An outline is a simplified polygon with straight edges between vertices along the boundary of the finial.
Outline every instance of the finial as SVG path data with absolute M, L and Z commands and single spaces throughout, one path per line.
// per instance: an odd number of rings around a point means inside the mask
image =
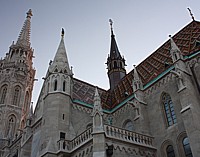
M 109 19 L 109 21 L 111 29 L 111 33 L 113 36 L 113 23 L 112 19 Z
M 187 8 L 191 16 L 193 21 L 195 20 L 190 8 Z
M 27 19 L 29 17 L 30 19 L 32 15 L 33 17 L 32 10 L 30 8 L 29 11 L 25 14 L 27 14 Z
M 62 28 L 61 35 L 63 38 L 64 34 L 64 29 Z

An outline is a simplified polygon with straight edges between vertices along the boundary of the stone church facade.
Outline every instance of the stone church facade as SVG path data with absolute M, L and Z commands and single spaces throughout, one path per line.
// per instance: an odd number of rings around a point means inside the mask
M 60 43 L 54 58 L 49 64 L 34 112 L 32 107 L 31 100 L 33 86 L 35 79 L 35 70 L 32 65 L 32 60 L 34 51 L 31 47 L 30 36 L 30 28 L 32 13 L 29 9 L 23 26 L 16 43 L 13 42 L 4 58 L 0 60 L 0 156 L 3 157 L 198 157 L 200 153 L 200 72 L 200 39 L 200 22 L 194 20 L 187 25 L 174 35 L 154 52 L 138 65 L 131 71 L 127 73 L 125 68 L 126 62 L 119 51 L 111 20 L 111 40 L 110 53 L 107 59 L 107 72 L 111 89 L 106 90 L 95 86 L 74 77 L 73 72 L 69 64 L 64 42 L 64 30 L 62 30 Z

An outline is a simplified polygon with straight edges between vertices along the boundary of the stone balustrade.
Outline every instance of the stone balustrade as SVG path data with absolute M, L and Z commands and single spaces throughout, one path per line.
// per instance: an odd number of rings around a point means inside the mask
M 112 138 L 124 141 L 136 144 L 143 145 L 147 146 L 152 147 L 153 137 L 146 135 L 141 134 L 134 132 L 123 129 L 108 125 L 104 125 L 104 129 L 105 131 L 106 137 Z
M 104 125 L 105 136 L 109 138 L 114 139 L 120 140 L 126 142 L 132 143 L 137 145 L 141 145 L 149 147 L 153 147 L 152 142 L 153 144 L 153 137 L 147 135 L 141 134 L 123 129 L 108 125 Z M 92 140 L 92 134 L 93 130 L 92 127 L 91 127 L 72 140 L 70 142 L 69 140 L 61 139 L 58 142 L 58 147 L 59 151 L 71 152 L 72 151 L 78 148 L 91 140 Z
M 77 148 L 78 148 L 86 143 L 92 139 L 92 134 L 93 130 L 92 127 L 88 129 L 82 133 L 78 136 L 73 139 L 74 140 L 69 141 L 64 139 L 60 139 L 58 142 L 58 146 L 59 150 L 64 151 L 71 151 Z

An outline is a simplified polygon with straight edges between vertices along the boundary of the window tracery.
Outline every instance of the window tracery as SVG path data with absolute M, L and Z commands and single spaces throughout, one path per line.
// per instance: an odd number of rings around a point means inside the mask
M 4 85 L 1 89 L 1 98 L 0 103 L 3 104 L 5 103 L 5 100 L 7 92 L 7 85 Z
M 13 99 L 12 104 L 13 105 L 19 106 L 20 94 L 21 90 L 19 86 L 16 86 L 14 89 Z
M 169 94 L 165 93 L 163 93 L 162 96 L 162 102 L 164 110 L 165 116 L 167 123 L 168 126 L 172 126 L 173 124 L 177 123 L 176 115 L 175 112 L 173 103 Z

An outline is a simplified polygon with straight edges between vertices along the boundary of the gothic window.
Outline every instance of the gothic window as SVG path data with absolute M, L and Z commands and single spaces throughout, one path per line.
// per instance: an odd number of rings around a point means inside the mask
M 49 88 L 50 84 L 48 81 L 47 88 L 47 94 L 49 92 Z
M 24 103 L 24 111 L 26 112 L 29 105 L 29 94 L 27 90 Z
M 165 93 L 162 95 L 162 102 L 164 110 L 167 123 L 168 126 L 171 126 L 177 122 L 177 121 L 174 109 L 173 103 L 169 94 Z
M 175 157 L 175 155 L 174 150 L 172 145 L 168 145 L 166 149 L 167 157 Z
M 8 121 L 7 130 L 7 136 L 10 138 L 12 138 L 14 134 L 16 122 L 16 117 L 13 115 L 12 115 L 8 117 Z
M 4 104 L 5 102 L 5 100 L 7 92 L 7 85 L 4 85 L 1 89 L 1 97 L 0 104 Z
M 193 157 L 190 146 L 188 137 L 185 137 L 182 142 L 184 150 L 185 156 L 188 157 Z
M 63 91 L 65 91 L 66 86 L 66 82 L 64 80 L 63 82 Z
M 57 89 L 57 80 L 55 80 L 54 83 L 54 91 L 58 90 Z
M 130 120 L 126 120 L 123 126 L 123 128 L 127 130 L 132 131 L 134 130 L 133 122 Z
M 14 89 L 14 93 L 13 98 L 12 105 L 14 105 L 18 106 L 19 105 L 20 97 L 20 93 L 21 91 L 19 86 L 16 86 Z
M 117 68 L 117 63 L 118 62 L 114 61 L 114 68 Z
M 120 68 L 124 67 L 122 66 L 122 62 L 120 62 Z

